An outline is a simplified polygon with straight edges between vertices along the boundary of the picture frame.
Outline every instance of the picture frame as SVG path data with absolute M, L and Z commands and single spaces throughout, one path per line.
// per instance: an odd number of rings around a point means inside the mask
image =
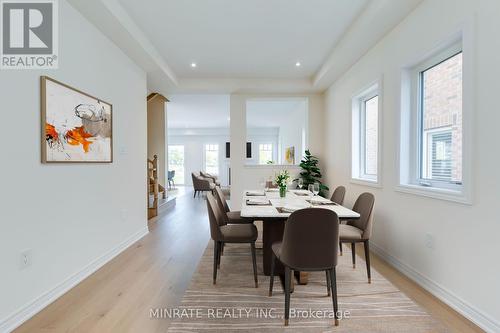
M 41 163 L 113 163 L 113 108 L 112 104 L 47 76 L 40 76 L 41 126 Z

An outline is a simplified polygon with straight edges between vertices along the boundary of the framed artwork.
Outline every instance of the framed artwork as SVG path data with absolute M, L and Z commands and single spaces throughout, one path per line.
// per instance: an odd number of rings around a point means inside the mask
M 295 150 L 293 146 L 291 147 L 286 148 L 285 153 L 285 160 L 287 163 L 288 164 L 295 164 Z
M 48 77 L 41 76 L 41 91 L 42 163 L 111 163 L 113 159 L 112 128 L 112 105 L 97 98 Z

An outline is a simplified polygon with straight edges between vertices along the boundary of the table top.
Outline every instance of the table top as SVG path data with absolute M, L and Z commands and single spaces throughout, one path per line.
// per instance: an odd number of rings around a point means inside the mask
M 241 217 L 246 218 L 285 218 L 289 217 L 291 213 L 284 212 L 280 212 L 277 208 L 289 206 L 305 208 L 320 208 L 329 209 L 337 213 L 338 217 L 341 219 L 356 219 L 360 217 L 359 214 L 343 206 L 337 204 L 331 205 L 313 205 L 307 201 L 313 199 L 314 202 L 319 201 L 327 203 L 332 201 L 319 196 L 313 196 L 312 193 L 306 190 L 288 190 L 285 198 L 280 198 L 278 190 L 272 189 L 268 191 L 254 191 L 248 190 L 244 192 L 241 213 Z M 270 205 L 247 205 L 247 200 L 269 200 Z M 246 195 L 250 192 L 262 192 L 264 196 L 252 196 Z

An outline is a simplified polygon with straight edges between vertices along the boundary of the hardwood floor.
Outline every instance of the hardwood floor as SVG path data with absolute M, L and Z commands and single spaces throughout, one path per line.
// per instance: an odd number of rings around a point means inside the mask
M 170 323 L 167 319 L 150 319 L 149 312 L 151 308 L 166 308 L 176 306 L 180 301 L 202 254 L 209 240 L 209 234 L 205 198 L 192 198 L 189 192 L 178 197 L 176 207 L 164 216 L 150 223 L 150 233 L 84 281 L 20 327 L 14 332 L 164 332 Z M 444 322 L 451 330 L 459 332 L 482 332 L 481 330 L 397 271 L 381 260 L 373 255 L 372 266 L 435 317 Z

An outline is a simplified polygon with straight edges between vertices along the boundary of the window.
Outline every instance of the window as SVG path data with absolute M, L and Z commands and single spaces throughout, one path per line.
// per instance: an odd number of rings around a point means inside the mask
M 369 98 L 363 102 L 362 121 L 360 125 L 363 126 L 363 130 L 362 134 L 363 138 L 362 143 L 363 147 L 361 160 L 363 165 L 362 174 L 365 178 L 372 178 L 376 181 L 377 173 L 378 149 L 378 95 Z
M 265 144 L 259 144 L 259 164 L 272 164 L 273 160 L 273 146 L 270 142 Z
M 468 84 L 473 86 L 474 72 L 470 66 L 474 63 L 472 51 L 467 58 L 463 59 L 462 40 L 443 48 L 417 65 L 404 69 L 402 73 L 400 145 L 400 184 L 397 190 L 431 197 L 465 203 L 471 203 L 471 187 L 470 183 L 471 167 L 471 126 L 473 98 L 473 92 L 464 88 L 463 81 L 472 80 Z M 472 42 L 466 46 L 473 50 Z
M 185 184 L 184 175 L 185 174 L 184 169 L 184 145 L 168 145 L 168 171 L 175 171 L 175 174 L 173 179 L 175 184 Z
M 447 54 L 444 59 L 439 58 L 427 68 L 418 70 L 418 102 L 417 106 L 419 123 L 418 136 L 419 157 L 418 162 L 418 181 L 421 185 L 434 187 L 455 188 L 462 184 L 462 67 L 462 55 L 461 51 L 451 51 L 451 55 Z
M 206 172 L 214 175 L 218 175 L 219 173 L 219 145 L 217 144 L 206 144 L 205 147 L 205 170 Z
M 379 147 L 380 143 L 379 136 L 380 127 L 379 112 L 380 99 L 379 96 L 379 84 L 377 83 L 364 90 L 353 99 L 352 122 L 352 178 L 354 182 L 362 182 L 368 184 L 372 184 L 379 185 Z

